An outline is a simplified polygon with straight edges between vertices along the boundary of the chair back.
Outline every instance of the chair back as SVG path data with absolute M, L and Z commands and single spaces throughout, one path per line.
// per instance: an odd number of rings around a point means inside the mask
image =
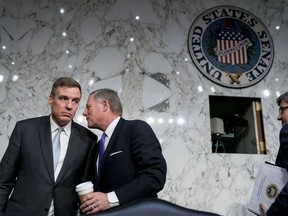
M 155 198 L 150 198 L 148 199 L 144 199 L 135 201 L 128 204 L 97 213 L 90 215 L 97 216 L 219 216 L 218 214 L 202 211 L 195 210 L 180 206 L 176 204 L 163 200 Z

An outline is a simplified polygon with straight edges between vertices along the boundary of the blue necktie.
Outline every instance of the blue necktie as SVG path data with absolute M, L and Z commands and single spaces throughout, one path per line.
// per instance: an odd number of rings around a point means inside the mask
M 98 163 L 98 176 L 100 176 L 100 172 L 102 160 L 105 150 L 105 141 L 106 135 L 107 134 L 103 133 L 100 140 L 99 154 Z
M 57 130 L 56 134 L 53 139 L 52 145 L 53 149 L 53 157 L 54 171 L 56 170 L 57 164 L 59 159 L 61 147 L 60 140 L 60 135 L 63 130 L 63 128 L 59 127 Z

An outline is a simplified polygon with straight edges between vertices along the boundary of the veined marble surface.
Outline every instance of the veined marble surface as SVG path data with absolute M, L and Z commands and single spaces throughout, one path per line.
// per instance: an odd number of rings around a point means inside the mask
M 83 88 L 83 98 L 75 120 L 86 127 L 86 121 L 82 115 L 89 92 L 102 87 L 112 88 L 119 92 L 124 108 L 124 118 L 129 119 L 139 118 L 149 122 L 160 140 L 168 166 L 167 182 L 159 197 L 189 208 L 214 212 L 229 216 L 241 216 L 251 215 L 246 206 L 250 198 L 259 164 L 266 160 L 274 162 L 278 148 L 278 136 L 281 125 L 277 120 L 278 107 L 275 101 L 277 97 L 276 92 L 281 93 L 287 91 L 288 43 L 288 4 L 287 0 L 242 0 L 192 0 L 110 0 L 81 1 L 65 0 L 0 0 L 0 155 L 1 159 L 8 144 L 9 137 L 17 120 L 50 114 L 47 100 L 53 81 L 60 76 L 70 76 L 78 80 Z M 195 67 L 188 53 L 187 39 L 190 27 L 196 17 L 209 8 L 220 5 L 231 5 L 240 7 L 251 12 L 261 20 L 272 35 L 275 52 L 274 62 L 268 75 L 253 87 L 240 89 L 232 89 L 219 86 L 206 79 Z M 211 154 L 211 145 L 209 106 L 208 95 L 258 97 L 262 99 L 265 138 L 268 151 L 266 155 L 240 154 Z M 270 91 L 270 95 L 265 96 L 264 90 Z M 280 30 L 274 29 L 279 24 Z M 204 90 L 199 92 L 199 85 Z M 66 12 L 60 13 L 62 7 Z M 215 91 L 210 91 L 213 86 Z

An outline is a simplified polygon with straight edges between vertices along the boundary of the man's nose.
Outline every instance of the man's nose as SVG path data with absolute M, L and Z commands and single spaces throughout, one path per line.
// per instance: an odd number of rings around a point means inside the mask
M 282 119 L 282 117 L 280 113 L 277 118 L 277 120 L 281 121 Z
M 85 116 L 87 116 L 87 109 L 85 107 L 85 110 L 84 110 L 82 115 Z
M 67 100 L 66 107 L 67 109 L 71 110 L 72 108 L 72 102 L 73 104 L 72 100 Z

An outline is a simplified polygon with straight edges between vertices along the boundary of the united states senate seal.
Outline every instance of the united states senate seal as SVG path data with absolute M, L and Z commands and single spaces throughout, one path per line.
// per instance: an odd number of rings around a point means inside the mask
M 274 59 L 274 45 L 270 34 L 264 24 L 254 15 L 248 11 L 237 7 L 224 5 L 211 8 L 202 13 L 193 23 L 190 29 L 188 39 L 188 49 L 193 62 L 198 70 L 209 79 L 214 82 L 225 87 L 236 88 L 241 88 L 248 87 L 255 84 L 265 77 L 270 70 Z
M 277 196 L 279 192 L 279 190 L 277 186 L 278 185 L 272 184 L 270 184 L 266 186 L 265 195 L 266 193 L 267 198 L 271 199 L 275 199 Z

